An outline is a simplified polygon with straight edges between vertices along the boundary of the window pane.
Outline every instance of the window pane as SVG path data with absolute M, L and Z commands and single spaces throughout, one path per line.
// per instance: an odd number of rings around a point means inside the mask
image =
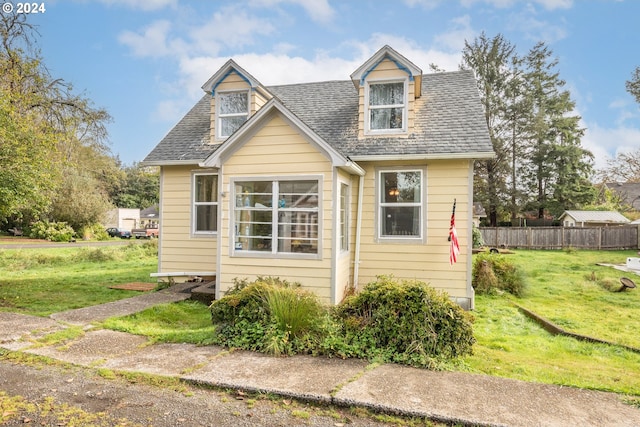
M 272 206 L 272 183 L 269 181 L 258 181 L 254 182 L 238 182 L 235 187 L 236 201 L 236 207 L 246 207 L 263 208 Z
M 369 85 L 369 105 L 375 106 L 378 105 L 404 105 L 404 83 L 400 82 L 395 83 L 373 84 Z
M 279 183 L 279 208 L 317 208 L 318 204 L 318 185 L 317 181 L 283 181 Z
M 217 202 L 217 175 L 196 175 L 195 178 L 196 182 L 195 199 L 196 202 Z
M 381 232 L 383 236 L 420 236 L 420 207 L 392 206 L 385 206 L 381 208 L 382 222 L 382 228 Z
M 307 253 L 317 253 L 318 227 L 318 212 L 314 211 L 297 211 L 285 211 L 279 213 L 278 224 L 278 252 L 284 252 Z
M 403 112 L 403 108 L 379 108 L 370 110 L 370 129 L 374 130 L 387 129 L 402 129 L 403 125 L 403 121 L 402 116 Z
M 221 129 L 220 130 L 220 136 L 229 136 L 235 132 L 246 120 L 247 116 L 234 116 L 232 117 L 221 117 L 219 121 Z
M 218 101 L 220 104 L 219 108 L 220 114 L 231 114 L 248 113 L 248 99 L 247 92 L 235 92 L 231 93 L 222 93 L 218 95 L 219 99 Z
M 195 206 L 196 212 L 196 231 L 217 231 L 217 205 L 199 205 Z
M 236 219 L 235 230 L 236 234 L 235 245 L 235 250 L 271 251 L 272 242 L 272 210 L 267 208 L 261 209 L 236 209 L 235 214 Z
M 421 173 L 417 171 L 408 171 L 406 172 L 400 172 L 382 173 L 382 191 L 381 198 L 384 203 L 421 203 Z

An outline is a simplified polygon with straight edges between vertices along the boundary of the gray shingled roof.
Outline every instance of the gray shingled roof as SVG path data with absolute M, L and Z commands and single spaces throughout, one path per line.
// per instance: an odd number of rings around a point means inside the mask
M 342 154 L 349 157 L 404 155 L 422 155 L 435 157 L 488 155 L 493 152 L 473 73 L 469 71 L 423 74 L 422 85 L 422 96 L 416 100 L 416 116 L 414 132 L 407 137 L 400 138 L 388 137 L 370 137 L 358 140 L 358 92 L 351 81 L 333 81 L 266 87 L 287 108 L 329 144 Z M 144 163 L 166 163 L 203 160 L 221 145 L 207 145 L 210 128 L 210 95 L 205 95 L 145 158 Z
M 631 221 L 616 211 L 588 211 L 568 210 L 563 213 L 560 218 L 561 219 L 568 215 L 572 217 L 577 223 L 589 222 L 604 223 L 621 224 L 628 223 Z

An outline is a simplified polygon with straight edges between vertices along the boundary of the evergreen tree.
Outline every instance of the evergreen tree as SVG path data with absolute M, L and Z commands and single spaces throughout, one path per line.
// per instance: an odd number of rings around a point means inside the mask
M 471 69 L 475 72 L 477 84 L 484 109 L 486 122 L 493 147 L 496 154 L 494 158 L 477 162 L 474 178 L 474 184 L 479 201 L 488 207 L 488 215 L 491 226 L 496 226 L 500 215 L 504 211 L 505 201 L 507 193 L 506 184 L 510 169 L 509 152 L 506 140 L 508 136 L 507 112 L 506 95 L 512 74 L 510 67 L 514 54 L 515 47 L 504 39 L 502 35 L 498 35 L 490 39 L 483 33 L 471 43 L 466 42 L 462 54 L 462 61 L 461 68 Z
M 578 207 L 582 204 L 591 202 L 595 196 L 592 186 L 587 182 L 592 170 L 592 154 L 580 146 L 580 139 L 584 131 L 579 126 L 580 117 L 572 114 L 575 106 L 568 91 L 562 89 L 565 84 L 556 70 L 558 61 L 552 57 L 552 51 L 541 41 L 535 45 L 524 59 L 526 71 L 524 78 L 526 95 L 529 100 L 532 118 L 527 130 L 526 147 L 529 162 L 522 167 L 523 177 L 531 198 L 528 205 L 537 211 L 538 218 L 544 218 L 546 210 L 556 215 L 566 209 Z

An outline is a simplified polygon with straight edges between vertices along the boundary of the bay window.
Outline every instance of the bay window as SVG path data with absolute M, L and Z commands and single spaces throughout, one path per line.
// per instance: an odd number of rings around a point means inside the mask
M 378 234 L 380 238 L 403 239 L 409 239 L 422 238 L 423 232 L 423 170 L 394 170 L 392 171 L 380 171 L 378 177 Z
M 235 203 L 233 219 L 233 228 L 235 237 L 234 249 L 235 253 L 250 251 L 269 254 L 287 253 L 292 254 L 318 254 L 319 232 L 319 184 L 317 180 L 285 180 L 259 181 L 235 181 L 233 185 Z

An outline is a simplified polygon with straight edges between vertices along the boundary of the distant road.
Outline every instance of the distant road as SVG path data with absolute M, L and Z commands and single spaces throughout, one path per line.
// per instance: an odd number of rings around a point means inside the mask
M 25 244 L 18 243 L 4 244 L 0 243 L 0 249 L 30 249 L 53 248 L 84 247 L 118 246 L 125 245 L 132 243 L 141 243 L 146 241 L 146 239 L 123 239 L 119 240 L 113 239 L 115 240 L 103 241 L 83 241 L 63 243 L 23 243 Z

